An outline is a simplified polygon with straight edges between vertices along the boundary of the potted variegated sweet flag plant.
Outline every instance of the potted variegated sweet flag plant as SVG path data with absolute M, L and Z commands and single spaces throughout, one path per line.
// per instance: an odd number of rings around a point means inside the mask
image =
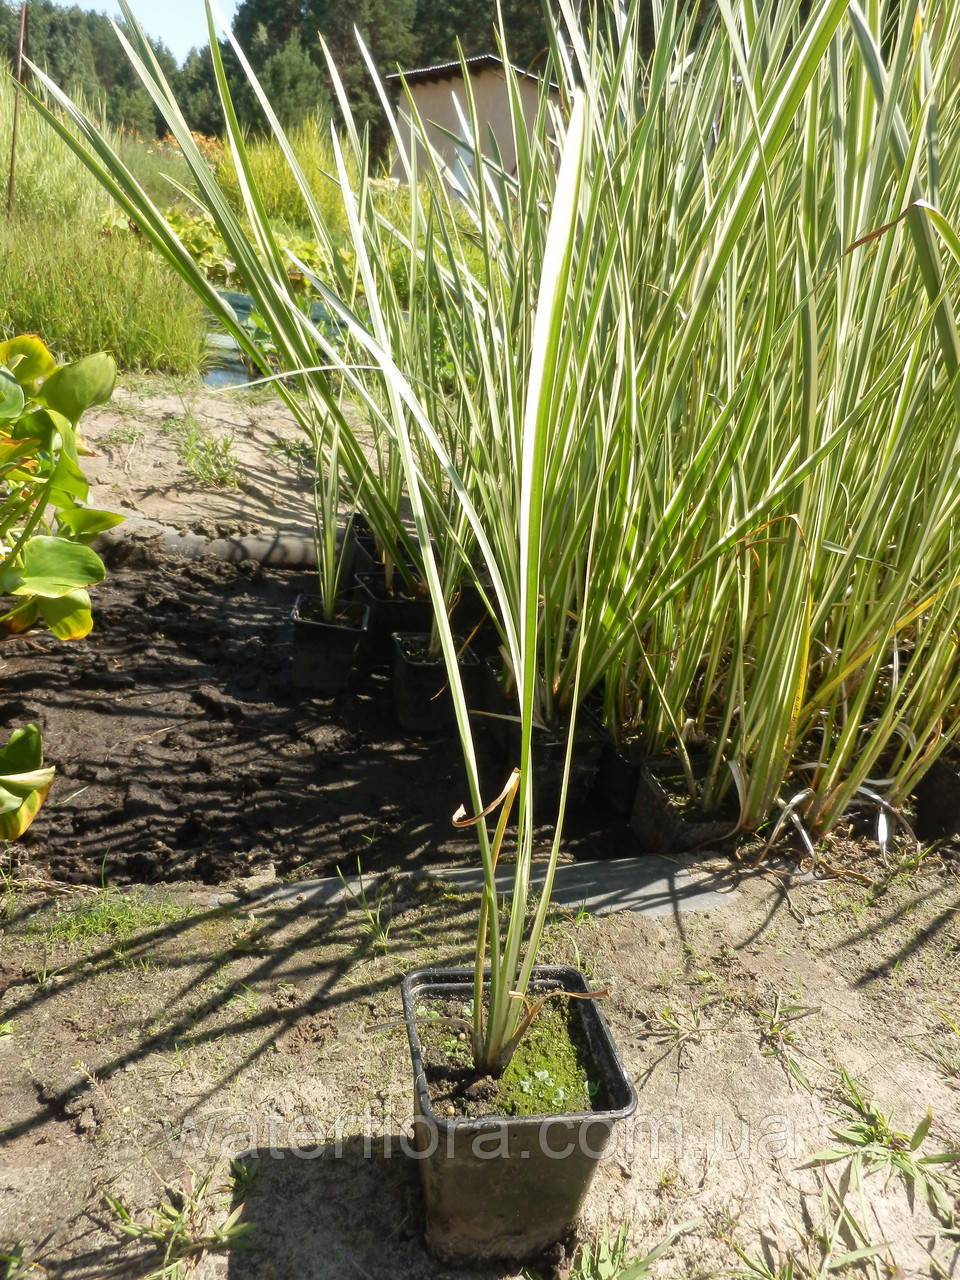
M 653 56 L 641 61 L 641 4 L 599 3 L 582 24 L 569 0 L 559 0 L 562 22 L 534 119 L 527 119 L 517 82 L 506 70 L 517 171 L 485 153 L 486 134 L 465 69 L 464 139 L 472 139 L 473 166 L 449 173 L 412 101 L 397 111 L 373 76 L 411 191 L 406 225 L 394 226 L 370 197 L 365 137 L 355 128 L 335 65 L 328 68 L 343 112 L 346 143 L 332 132 L 337 181 L 351 241 L 351 267 L 345 271 L 282 129 L 237 49 L 268 123 L 302 190 L 318 243 L 330 252 L 327 272 L 306 272 L 338 329 L 319 329 L 284 292 L 285 268 L 251 180 L 211 20 L 211 52 L 250 231 L 243 229 L 203 162 L 147 42 L 130 21 L 126 49 L 195 172 L 201 205 L 212 215 L 284 359 L 281 393 L 308 432 L 332 421 L 352 503 L 404 529 L 362 450 L 341 394 L 359 402 L 394 448 L 462 746 L 466 796 L 458 823 L 474 826 L 483 873 L 474 967 L 465 974 L 410 975 L 406 987 L 430 1242 L 440 1253 L 529 1254 L 563 1233 L 575 1215 L 603 1141 L 635 1101 L 587 984 L 569 975 L 536 971 L 561 844 L 573 739 L 584 698 L 633 645 L 680 744 L 682 697 L 667 688 L 651 644 L 668 605 L 686 598 L 708 601 L 711 580 L 736 602 L 738 557 L 761 554 L 750 541 L 808 483 L 851 426 L 841 419 L 810 444 L 818 411 L 816 281 L 803 241 L 781 242 L 771 177 L 786 153 L 804 155 L 832 86 L 819 76 L 830 44 L 850 59 L 850 36 L 841 30 L 851 0 L 826 0 L 802 21 L 799 5 L 733 7 L 725 4 L 699 44 L 678 0 L 662 5 Z M 501 1115 L 436 1112 L 422 1052 L 432 1017 L 465 1019 L 474 1083 L 504 1075 L 558 992 L 599 1077 L 610 1067 L 609 1081 L 571 1116 L 560 1104 L 515 1128 Z M 517 754 L 492 787 L 483 784 L 442 565 L 458 561 L 493 620 L 515 691 Z M 165 221 L 88 119 L 47 82 L 66 119 L 46 114 L 155 245 L 230 326 Z M 556 811 L 536 816 L 554 828 L 538 901 L 533 900 L 534 776 L 539 731 L 562 726 L 565 764 Z M 792 439 L 773 457 L 770 406 L 783 410 L 795 387 L 777 379 L 785 367 L 797 378 L 808 448 Z M 385 283 L 384 236 L 404 241 L 423 288 L 410 287 L 406 314 Z M 438 322 L 455 383 L 451 394 L 424 355 Z M 711 630 L 679 608 L 676 647 Z M 732 681 L 746 665 L 747 642 L 740 636 L 722 664 Z M 763 86 L 762 48 L 777 50 L 775 83 Z M 698 374 L 720 350 L 723 375 L 701 387 Z M 736 275 L 743 241 L 754 273 L 746 287 Z M 749 296 L 751 324 L 739 332 L 736 307 Z M 557 1157 L 563 1127 L 576 1134 L 573 1151 Z M 792 546 L 799 582 L 807 568 L 800 545 Z

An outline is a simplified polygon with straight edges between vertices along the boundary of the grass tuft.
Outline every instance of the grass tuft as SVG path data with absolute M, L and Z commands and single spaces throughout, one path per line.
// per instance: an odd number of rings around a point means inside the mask
M 138 894 L 120 894 L 109 888 L 95 895 L 64 906 L 58 905 L 53 914 L 38 919 L 29 926 L 27 935 L 42 935 L 48 943 L 60 942 L 71 943 L 107 937 L 122 942 L 138 931 L 180 921 L 191 914 L 192 907 L 170 901 L 151 901 Z
M 0 339 L 24 332 L 40 332 L 60 361 L 70 362 L 99 349 L 111 353 L 121 368 L 187 374 L 199 370 L 204 351 L 205 322 L 203 306 L 172 271 L 135 236 L 102 236 L 94 219 L 74 218 L 67 220 L 0 221 L 0 264 L 3 270 L 3 309 L 0 318 Z

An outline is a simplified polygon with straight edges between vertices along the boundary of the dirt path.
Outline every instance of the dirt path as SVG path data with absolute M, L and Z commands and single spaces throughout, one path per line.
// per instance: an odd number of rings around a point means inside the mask
M 82 421 L 83 435 L 98 453 L 86 463 L 92 503 L 122 512 L 135 520 L 149 520 L 167 528 L 200 533 L 210 538 L 235 534 L 284 533 L 312 538 L 309 474 L 298 463 L 303 436 L 279 401 L 261 391 L 183 389 L 158 379 L 132 379 L 119 384 L 109 404 L 89 412 Z M 202 482 L 202 474 L 214 475 L 219 460 L 221 467 L 232 465 L 235 482 L 217 486 Z

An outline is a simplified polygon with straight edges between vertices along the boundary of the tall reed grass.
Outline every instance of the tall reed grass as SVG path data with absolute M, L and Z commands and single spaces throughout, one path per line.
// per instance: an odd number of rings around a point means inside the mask
M 126 232 L 105 234 L 96 219 L 7 221 L 0 217 L 0 338 L 23 332 L 40 332 L 61 361 L 72 361 L 92 351 L 109 351 L 122 369 L 195 374 L 203 360 L 206 317 L 198 299 L 142 239 Z
M 960 342 L 953 310 L 960 270 L 940 241 L 960 250 L 951 217 L 960 204 L 960 93 L 950 70 L 960 53 L 960 17 L 929 30 L 915 0 L 824 0 L 805 16 L 800 4 L 721 0 L 704 30 L 696 33 L 680 0 L 655 5 L 656 43 L 650 62 L 641 61 L 640 1 L 597 0 L 584 15 L 562 0 L 536 119 L 528 126 L 515 80 L 507 74 L 516 170 L 487 155 L 487 129 L 467 87 L 462 134 L 473 139 L 474 167 L 448 173 L 411 101 L 397 114 L 376 85 L 409 181 L 410 199 L 398 217 L 375 201 L 366 146 L 331 63 L 345 131 L 330 138 L 351 255 L 338 255 L 341 215 L 329 216 L 265 100 L 260 99 L 330 272 L 314 285 L 342 329 L 316 328 L 296 305 L 213 45 L 247 231 L 195 148 L 146 42 L 136 36 L 128 52 L 183 148 L 207 207 L 258 303 L 289 376 L 282 393 L 356 503 L 384 521 L 408 499 L 455 706 L 486 881 L 478 933 L 474 1047 L 478 1063 L 502 1064 L 526 1023 L 521 1002 L 544 921 L 564 823 L 565 780 L 544 891 L 530 929 L 527 910 L 533 839 L 533 764 L 541 728 L 566 729 L 568 769 L 578 710 L 588 692 L 602 687 L 609 724 L 683 760 L 691 793 L 709 811 L 732 793 L 743 829 L 786 815 L 815 836 L 829 831 L 856 802 L 896 812 L 923 771 L 960 733 L 960 546 L 954 530 L 960 501 Z M 482 794 L 472 728 L 446 612 L 452 583 L 469 576 L 498 627 L 519 726 L 518 766 L 493 804 Z M 107 142 L 75 111 L 78 150 L 201 297 L 210 289 Z M 513 803 L 518 810 L 513 895 L 505 928 L 493 875 Z M 367 411 L 378 449 L 375 466 L 362 453 L 342 405 L 347 392 Z M 686 745 L 692 730 L 710 745 L 705 776 L 695 777 Z M 491 962 L 489 1013 L 479 998 L 485 957 Z M 393 258 L 406 257 L 402 295 Z
M 68 146 L 24 103 L 19 117 L 12 218 L 0 217 L 0 337 L 38 331 L 62 361 L 76 360 L 93 351 L 108 350 L 122 368 L 196 373 L 203 355 L 205 323 L 203 309 L 189 289 L 143 241 L 128 234 L 103 234 L 103 223 L 111 206 L 110 197 Z M 159 172 L 164 168 L 180 180 L 189 180 L 189 171 L 180 153 L 153 148 L 113 130 L 108 134 L 154 199 L 177 191 Z M 0 142 L 6 175 L 12 127 L 14 83 L 0 67 Z
M 108 207 L 109 199 L 76 155 L 21 101 L 15 157 L 14 214 L 25 219 L 44 216 L 54 219 L 95 217 Z M 5 213 L 13 126 L 15 83 L 8 65 L 0 61 L 0 169 L 3 175 L 3 209 Z M 111 135 L 113 141 L 120 141 L 116 135 Z
M 347 238 L 347 227 L 335 174 L 335 161 L 330 139 L 329 122 L 318 115 L 311 115 L 289 131 L 289 143 L 332 235 L 341 241 Z M 262 135 L 246 142 L 246 155 L 252 177 L 262 195 L 264 213 L 269 218 L 292 228 L 309 225 L 309 213 L 301 191 L 280 147 L 271 135 Z M 243 194 L 234 159 L 229 147 L 224 147 L 214 173 L 218 184 L 237 213 L 243 213 Z

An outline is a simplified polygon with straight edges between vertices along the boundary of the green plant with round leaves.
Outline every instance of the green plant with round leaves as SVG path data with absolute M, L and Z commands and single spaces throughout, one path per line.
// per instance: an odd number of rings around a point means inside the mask
M 12 841 L 22 835 L 43 803 L 54 776 L 54 769 L 43 764 L 42 741 L 38 726 L 32 723 L 13 731 L 6 745 L 0 749 L 0 839 Z
M 102 531 L 120 522 L 121 516 L 87 506 L 88 486 L 78 463 L 82 444 L 76 428 L 82 414 L 90 405 L 105 403 L 114 388 L 115 366 L 111 356 L 101 353 L 61 367 L 36 335 L 20 335 L 0 344 L 0 595 L 13 598 L 0 619 L 8 630 L 21 632 L 41 619 L 61 640 L 85 636 L 93 626 L 87 587 L 102 580 L 105 571 L 99 557 L 88 544 Z
M 123 517 L 87 506 L 88 487 L 78 463 L 82 445 L 76 426 L 87 407 L 105 402 L 112 392 L 116 370 L 112 358 L 102 353 L 60 367 L 37 335 L 20 335 L 0 343 L 0 597 L 8 597 L 0 622 L 8 631 L 21 632 L 41 621 L 61 640 L 84 637 L 93 626 L 88 588 L 104 577 L 102 560 L 88 544 L 102 531 L 118 523 Z M 44 766 L 40 730 L 32 723 L 13 732 L 6 747 L 0 749 L 0 838 L 15 839 L 24 832 L 44 800 L 54 769 Z

